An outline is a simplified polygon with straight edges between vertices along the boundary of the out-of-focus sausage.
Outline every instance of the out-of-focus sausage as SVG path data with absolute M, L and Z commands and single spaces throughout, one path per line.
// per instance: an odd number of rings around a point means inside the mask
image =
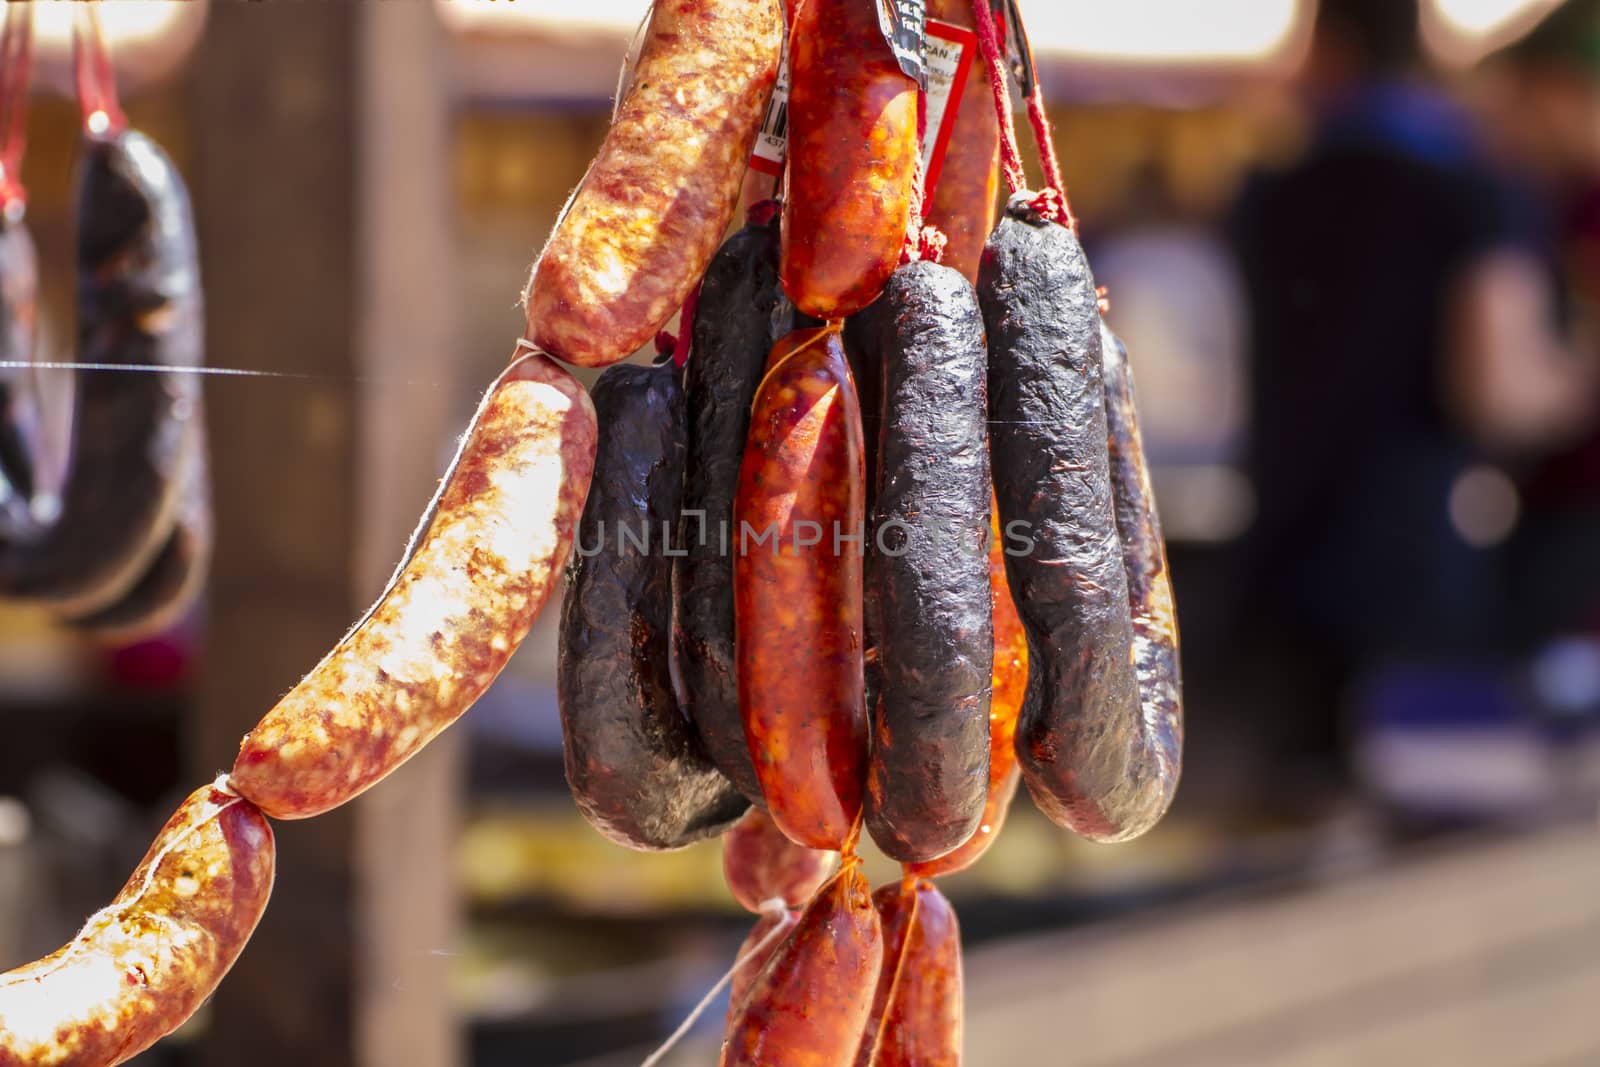
M 789 840 L 762 811 L 752 809 L 722 835 L 724 878 L 735 899 L 751 912 L 763 912 L 770 901 L 778 899 L 789 907 L 800 907 L 808 901 L 833 870 L 837 853 L 805 848 Z
M 378 602 L 341 642 L 246 736 L 231 774 L 232 785 L 274 818 L 305 818 L 337 807 L 388 775 L 470 707 L 504 667 L 558 580 L 588 491 L 597 443 L 594 408 L 579 383 L 543 355 L 529 355 L 514 362 L 491 387 L 404 560 Z
M 825 320 L 841 319 L 861 309 L 876 297 L 898 263 L 910 220 L 918 155 L 916 82 L 902 71 L 880 32 L 875 5 L 855 0 L 808 0 L 798 8 L 789 42 L 790 77 L 788 174 L 783 217 L 782 279 L 786 291 L 799 310 Z
M 175 525 L 164 547 L 135 586 L 120 601 L 92 615 L 68 620 L 74 628 L 102 642 L 125 645 L 158 633 L 177 622 L 196 600 L 205 584 L 213 542 L 209 471 L 203 421 L 197 416 L 189 431 L 200 438 L 189 450 Z
M 544 351 L 573 364 L 601 367 L 625 358 L 646 342 L 679 309 L 719 245 L 735 209 L 750 153 L 777 75 L 784 35 L 781 0 L 657 0 L 633 80 L 603 145 L 535 265 L 526 295 L 527 337 Z
M 191 794 L 164 827 L 115 901 L 91 917 L 76 937 L 52 955 L 0 975 L 0 1067 L 107 1067 L 130 1059 L 176 1029 L 205 1002 L 243 950 L 267 904 L 274 878 L 274 837 L 269 823 L 252 804 L 212 784 Z
M 72 457 L 59 517 L 41 540 L 0 551 L 0 596 L 39 602 L 68 618 L 87 615 L 109 607 L 128 593 L 166 544 L 178 511 L 189 454 L 200 440 L 189 428 L 198 419 L 199 377 L 181 372 L 202 362 L 204 332 L 199 268 L 190 202 L 180 175 L 157 145 L 135 130 L 85 136 L 78 174 L 78 360 L 96 364 L 173 368 L 154 372 L 91 371 L 79 373 Z
M 1169 808 L 1178 777 L 1178 743 L 1171 720 L 1145 714 L 1136 677 L 1129 589 L 1113 504 L 1097 292 L 1076 235 L 1035 212 L 1029 192 L 1015 195 L 985 250 L 978 288 L 989 336 L 992 457 L 996 494 L 1006 532 L 1017 526 L 1027 543 L 1007 561 L 1012 591 L 1029 639 L 1029 680 L 1016 741 L 1023 778 L 1038 805 L 1051 819 L 1087 838 L 1109 842 L 1134 838 L 1154 825 Z
M 722 1067 L 842 1067 L 855 1061 L 882 968 L 883 942 L 880 921 L 858 858 L 850 857 L 843 868 L 819 892 L 747 994 L 742 1014 L 733 1021 L 723 1052 Z
M 863 680 L 861 543 L 864 533 L 862 435 L 858 402 L 836 326 L 792 332 L 775 347 L 755 402 L 736 500 L 735 573 L 738 685 L 750 751 L 772 819 L 791 840 L 810 848 L 838 851 L 851 833 L 861 808 L 867 749 Z

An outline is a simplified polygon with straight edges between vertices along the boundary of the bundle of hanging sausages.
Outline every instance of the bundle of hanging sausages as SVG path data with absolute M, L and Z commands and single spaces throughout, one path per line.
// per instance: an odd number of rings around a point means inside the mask
M 536 263 L 527 293 L 527 337 L 487 394 L 401 565 L 372 611 L 246 737 L 232 772 L 196 792 L 172 818 L 121 895 L 55 955 L 0 976 L 0 1064 L 119 1064 L 172 1030 L 213 991 L 255 928 L 273 879 L 272 818 L 306 818 L 343 804 L 393 771 L 466 710 L 500 672 L 573 555 L 562 613 L 559 688 L 568 781 L 584 815 L 608 838 L 639 850 L 671 849 L 721 833 L 731 891 L 761 918 L 737 961 L 723 1060 L 730 1067 L 955 1064 L 960 1050 L 960 953 L 955 914 L 930 880 L 973 864 L 997 836 L 1020 777 L 1049 818 L 1094 841 L 1130 839 L 1161 818 L 1176 787 L 1181 739 L 1176 634 L 1160 533 L 1140 446 L 1126 355 L 1106 330 L 1045 139 L 1046 193 L 1024 193 L 991 0 L 928 0 L 932 16 L 975 28 L 989 78 L 947 102 L 957 115 L 938 190 L 926 195 L 918 83 L 889 46 L 873 0 L 796 0 L 787 18 L 781 0 L 659 0 L 607 141 Z M 787 153 L 781 212 L 763 199 L 721 248 L 777 83 L 788 33 Z M 683 308 L 681 337 L 657 339 L 674 358 L 607 369 L 590 396 L 556 363 L 619 364 Z M 863 826 L 906 875 L 873 894 L 855 852 Z M 1025 88 L 1036 130 L 1046 134 L 1035 81 Z M 1015 194 L 994 225 L 999 172 Z

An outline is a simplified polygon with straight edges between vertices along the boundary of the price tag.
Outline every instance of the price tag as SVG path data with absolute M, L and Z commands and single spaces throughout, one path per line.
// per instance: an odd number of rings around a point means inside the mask
M 901 70 L 916 81 L 921 89 L 928 90 L 928 80 L 923 57 L 924 25 L 926 21 L 925 0 L 871 0 L 877 4 L 879 24 L 886 41 L 894 53 Z
M 930 201 L 939 180 L 964 90 L 978 51 L 976 33 L 970 29 L 930 19 L 926 25 L 925 61 L 928 83 L 926 101 L 926 133 L 922 147 L 925 203 Z
M 752 169 L 776 177 L 781 176 L 786 155 L 788 107 L 790 86 L 788 52 L 785 48 L 768 108 L 755 142 L 749 164 Z

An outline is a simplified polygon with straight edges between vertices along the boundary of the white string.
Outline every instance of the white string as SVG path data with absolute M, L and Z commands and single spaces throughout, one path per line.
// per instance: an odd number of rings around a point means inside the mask
M 304 373 L 207 366 L 184 366 L 64 361 L 34 361 L 0 360 L 0 370 L 27 369 L 148 373 L 282 379 L 306 381 L 349 381 L 361 383 L 383 383 L 395 380 L 355 376 L 349 377 Z M 440 386 L 438 381 L 404 379 L 401 383 L 410 386 Z
M 764 916 L 775 909 L 783 911 L 784 921 L 777 925 L 748 952 L 738 959 L 692 1010 L 680 1026 L 667 1038 L 663 1044 L 642 1063 L 640 1067 L 657 1067 L 668 1053 L 688 1034 L 698 1020 L 739 971 L 751 961 L 761 955 L 778 936 L 787 932 L 797 922 L 789 913 L 782 898 L 774 898 L 762 903 L 761 912 Z

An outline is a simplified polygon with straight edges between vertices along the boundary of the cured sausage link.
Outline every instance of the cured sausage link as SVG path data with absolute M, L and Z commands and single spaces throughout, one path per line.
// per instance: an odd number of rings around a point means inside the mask
M 1025 541 L 1006 560 L 1011 587 L 1029 639 L 1029 679 L 1016 742 L 1023 778 L 1038 805 L 1053 821 L 1089 839 L 1108 842 L 1135 838 L 1156 823 L 1170 806 L 1178 772 L 1168 723 L 1145 715 L 1133 662 L 1134 635 L 1128 583 L 1114 509 L 1097 295 L 1086 259 L 1073 232 L 1036 214 L 1026 193 L 1015 196 L 985 249 L 978 290 L 989 335 L 991 442 L 996 494 L 1008 537 L 1015 528 Z
M 744 1012 L 730 1025 L 720 1067 L 843 1067 L 855 1061 L 881 972 L 884 947 L 879 917 L 858 859 L 851 857 L 841 871 L 820 890 L 744 998 Z
M 655 366 L 617 365 L 603 372 L 591 393 L 601 432 L 591 487 L 579 527 L 578 547 L 561 610 L 558 685 L 566 778 L 580 810 L 603 835 L 627 847 L 644 850 L 677 849 L 719 832 L 746 809 L 749 803 L 708 760 L 674 693 L 670 669 L 672 531 L 678 519 L 686 435 L 684 401 L 676 367 L 668 363 Z
M 778 280 L 778 226 L 775 214 L 768 223 L 750 223 L 727 240 L 713 259 L 703 278 L 694 322 L 692 354 L 685 371 L 688 430 L 678 557 L 673 560 L 674 649 L 687 711 L 713 763 L 753 801 L 763 803 L 740 712 L 736 668 L 732 538 L 737 532 L 734 503 L 755 395 L 770 354 L 792 315 Z
M 1150 725 L 1161 748 L 1160 763 L 1170 769 L 1170 787 L 1175 789 L 1181 767 L 1183 728 L 1179 631 L 1163 534 L 1139 426 L 1133 373 L 1125 345 L 1102 323 L 1102 344 L 1111 478 L 1116 518 L 1132 610 L 1134 666 L 1138 681 L 1142 718 Z
M 214 785 L 206 785 L 189 796 L 163 827 L 133 875 L 111 904 L 91 917 L 76 937 L 52 955 L 0 975 L 0 1067 L 108 1067 L 130 1059 L 176 1029 L 206 1001 L 243 950 L 266 907 L 274 880 L 275 850 L 271 825 L 252 804 Z
M 717 249 L 735 209 L 746 166 L 777 75 L 784 35 L 781 0 L 656 0 L 634 78 L 596 158 L 535 265 L 526 295 L 527 337 L 545 351 L 575 365 L 604 366 L 622 359 L 647 342 L 680 307 Z
M 898 268 L 868 315 L 878 326 L 883 380 L 878 482 L 867 573 L 876 611 L 881 690 L 871 711 L 873 738 L 867 785 L 866 824 L 881 850 L 903 863 L 930 860 L 959 846 L 977 830 L 984 806 L 988 776 L 990 687 L 993 650 L 991 592 L 987 552 L 991 486 L 987 444 L 987 358 L 981 314 L 971 285 L 955 270 L 922 260 Z
M 799 907 L 806 903 L 832 872 L 837 858 L 836 853 L 805 848 L 790 841 L 762 810 L 751 810 L 722 835 L 724 878 L 732 894 L 741 905 L 752 912 L 763 912 L 771 900 L 778 899 L 789 907 Z
M 962 1044 L 962 964 L 959 925 L 951 904 L 931 882 L 909 879 L 877 889 L 873 899 L 884 930 L 884 964 L 855 1067 L 959 1067 Z
M 801 311 L 827 321 L 847 317 L 873 301 L 897 265 L 910 219 L 918 153 L 916 83 L 902 71 L 880 32 L 875 5 L 857 0 L 807 0 L 798 7 L 790 37 L 788 186 L 783 215 L 782 279 L 786 292 Z
M 589 486 L 597 444 L 594 408 L 579 383 L 545 356 L 527 355 L 513 363 L 491 387 L 405 558 L 378 602 L 324 660 L 277 704 L 245 738 L 230 777 L 234 787 L 274 818 L 305 818 L 337 807 L 384 778 L 466 711 L 504 667 L 561 575 Z
M 862 434 L 859 406 L 836 326 L 792 332 L 775 347 L 755 402 L 736 501 L 739 530 L 734 534 L 738 686 L 749 747 L 771 818 L 790 839 L 809 848 L 837 851 L 845 844 L 861 810 L 867 751 L 863 682 L 862 540 L 864 536 Z
M 78 167 L 78 360 L 96 364 L 154 366 L 173 369 L 138 374 L 103 371 L 81 373 L 77 382 L 73 453 L 58 520 L 40 540 L 0 551 L 0 596 L 37 602 L 68 618 L 89 616 L 116 603 L 139 581 L 168 540 L 181 502 L 183 474 L 201 437 L 190 429 L 199 418 L 200 378 L 181 372 L 202 362 L 203 323 L 198 256 L 189 199 L 181 177 L 160 147 L 137 131 L 85 137 Z

